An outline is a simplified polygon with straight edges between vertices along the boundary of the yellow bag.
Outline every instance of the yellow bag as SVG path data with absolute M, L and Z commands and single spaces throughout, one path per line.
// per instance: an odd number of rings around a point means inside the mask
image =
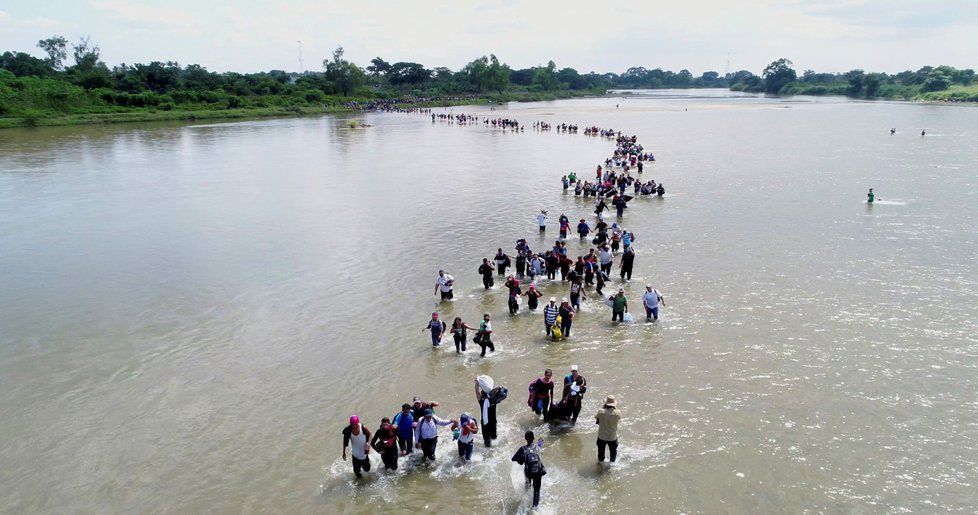
M 558 316 L 555 323 L 551 329 L 553 338 L 555 340 L 562 338 L 562 332 L 560 328 L 561 318 L 562 317 Z

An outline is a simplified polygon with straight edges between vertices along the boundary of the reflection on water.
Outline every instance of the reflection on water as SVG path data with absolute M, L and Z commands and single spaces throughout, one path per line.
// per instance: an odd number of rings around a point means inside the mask
M 572 169 L 585 177 L 612 149 L 605 139 L 545 132 L 515 133 L 437 123 L 418 115 L 372 114 L 358 117 L 372 127 L 353 129 L 332 117 L 189 125 L 170 124 L 5 131 L 0 135 L 0 368 L 2 499 L 10 511 L 275 511 L 423 509 L 519 512 L 528 509 L 519 471 L 508 461 L 528 428 L 545 437 L 543 512 L 622 510 L 653 506 L 662 511 L 975 511 L 978 462 L 974 439 L 977 301 L 975 109 L 817 99 L 798 102 L 710 91 L 509 105 L 495 113 L 531 122 L 594 124 L 636 134 L 659 159 L 643 175 L 666 185 L 667 198 L 633 200 L 622 224 L 637 234 L 635 280 L 623 286 L 636 308 L 645 283 L 654 284 L 668 299 L 660 324 L 612 325 L 607 307 L 589 298 L 567 342 L 547 343 L 540 314 L 507 315 L 504 288 L 483 291 L 476 269 L 481 259 L 525 236 L 536 250 L 551 245 L 557 227 L 539 237 L 533 216 L 541 208 L 579 218 L 591 212 L 591 203 L 561 192 L 558 178 Z M 360 484 L 339 456 L 343 422 L 355 412 L 372 428 L 413 395 L 442 401 L 442 417 L 475 411 L 470 381 L 485 372 L 511 389 L 501 408 L 498 446 L 477 449 L 472 464 L 459 464 L 447 431 L 433 466 L 408 462 L 396 474 L 375 470 Z M 522 389 L 548 366 L 559 375 L 578 363 L 591 386 L 578 426 L 546 426 L 526 410 Z M 484 311 L 493 313 L 497 352 L 486 359 L 431 346 L 419 329 L 433 309 L 474 323 Z M 606 394 L 616 394 L 623 410 L 620 463 L 609 468 L 596 465 L 592 416 Z M 432 291 L 439 267 L 457 276 L 456 302 L 439 304 Z M 564 283 L 542 281 L 545 296 L 568 296 Z M 869 186 L 878 192 L 876 206 L 862 202 Z M 571 256 L 589 248 L 571 238 Z

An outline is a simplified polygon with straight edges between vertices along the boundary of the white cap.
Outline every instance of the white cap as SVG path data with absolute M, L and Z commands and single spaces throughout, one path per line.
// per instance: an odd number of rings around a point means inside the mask
M 571 371 L 578 371 L 578 366 L 576 365 L 572 365 L 571 367 Z

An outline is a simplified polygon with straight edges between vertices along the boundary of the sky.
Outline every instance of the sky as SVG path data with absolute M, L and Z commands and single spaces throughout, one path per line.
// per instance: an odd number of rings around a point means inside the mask
M 632 66 L 701 72 L 746 69 L 759 74 L 769 62 L 786 56 L 798 71 L 840 72 L 855 69 L 891 72 L 945 64 L 961 68 L 978 68 L 978 0 L 593 0 L 486 0 L 482 1 L 382 0 L 0 0 L 0 51 L 25 51 L 41 57 L 36 41 L 58 33 L 73 42 L 86 35 L 100 46 L 102 59 L 109 65 L 159 60 L 202 65 L 214 71 L 300 70 L 300 42 L 303 69 L 317 70 L 338 44 L 345 48 L 345 57 L 365 67 L 377 55 L 389 62 L 406 61 L 458 69 L 478 56 L 494 54 L 515 69 L 539 65 L 553 59 L 559 68 L 572 67 L 581 72 L 621 72 Z

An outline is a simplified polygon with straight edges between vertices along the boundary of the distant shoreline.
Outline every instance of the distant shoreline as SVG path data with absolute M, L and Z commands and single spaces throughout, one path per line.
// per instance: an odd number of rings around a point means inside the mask
M 121 112 L 70 114 L 52 116 L 46 115 L 33 120 L 27 120 L 21 117 L 0 117 L 0 129 L 116 124 L 173 121 L 228 120 L 296 117 L 329 114 L 350 114 L 369 111 L 355 106 L 337 104 L 323 107 L 254 107 L 230 109 L 175 109 L 171 110 L 136 108 Z M 533 102 L 582 98 L 598 98 L 626 96 L 625 91 L 663 91 L 676 88 L 644 89 L 597 91 L 562 91 L 543 93 L 515 92 L 499 95 L 417 101 L 409 97 L 397 99 L 397 106 L 405 108 L 431 108 L 470 105 L 499 105 L 511 102 Z M 756 95 L 774 99 L 801 96 L 820 98 L 825 97 L 838 97 L 867 102 L 885 101 L 924 105 L 969 106 L 978 106 L 977 101 L 950 99 L 917 99 L 883 98 L 860 99 L 842 95 L 767 95 L 758 92 Z M 705 88 L 718 90 L 731 91 L 726 88 Z M 703 88 L 680 88 L 684 91 Z

